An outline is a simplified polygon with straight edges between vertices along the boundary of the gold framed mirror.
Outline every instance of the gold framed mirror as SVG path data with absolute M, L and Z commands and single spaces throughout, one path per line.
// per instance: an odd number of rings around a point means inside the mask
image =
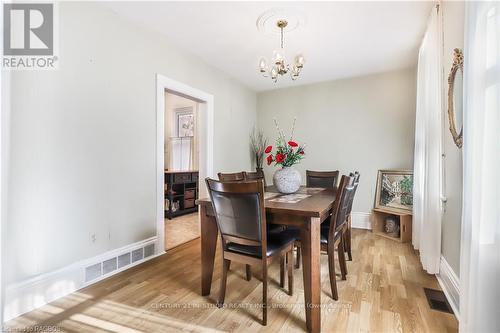
M 449 127 L 454 141 L 457 147 L 461 148 L 463 143 L 463 55 L 462 50 L 455 47 L 453 57 L 454 55 L 453 63 L 448 78 L 448 109 Z

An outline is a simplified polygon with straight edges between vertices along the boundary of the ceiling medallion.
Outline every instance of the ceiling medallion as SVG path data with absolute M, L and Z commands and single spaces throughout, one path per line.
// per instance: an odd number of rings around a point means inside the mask
M 265 58 L 261 58 L 259 62 L 259 70 L 261 74 L 265 77 L 270 77 L 276 84 L 278 77 L 290 73 L 291 80 L 296 80 L 300 74 L 305 62 L 303 55 L 299 54 L 295 56 L 293 65 L 287 63 L 285 58 L 284 43 L 284 29 L 288 26 L 288 21 L 285 19 L 278 19 L 275 25 L 279 28 L 281 40 L 280 41 L 280 49 L 273 51 L 272 63 L 269 67 L 267 60 Z

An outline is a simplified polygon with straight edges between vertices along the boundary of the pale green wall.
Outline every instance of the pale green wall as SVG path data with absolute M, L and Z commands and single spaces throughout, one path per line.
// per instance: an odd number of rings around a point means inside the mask
M 273 118 L 277 118 L 284 129 L 288 132 L 292 124 L 293 117 L 297 117 L 295 137 L 298 142 L 307 144 L 305 159 L 297 167 L 301 172 L 305 183 L 305 170 L 339 170 L 345 174 L 358 169 L 362 176 L 353 210 L 357 212 L 369 213 L 373 207 L 377 170 L 382 169 L 412 169 L 413 162 L 416 82 L 416 68 L 411 68 L 391 72 L 276 90 L 258 94 L 257 109 L 258 123 L 273 144 L 276 137 Z M 268 180 L 272 180 L 272 174 L 276 168 L 266 166 L 265 171 Z
M 156 232 L 155 216 L 156 194 L 156 105 L 155 73 L 159 73 L 214 95 L 215 111 L 214 170 L 236 170 L 249 169 L 251 165 L 248 135 L 256 120 L 256 94 L 213 67 L 209 66 L 197 58 L 180 50 L 159 34 L 129 23 L 98 3 L 61 2 L 59 6 L 60 16 L 60 69 L 55 71 L 36 71 L 12 72 L 10 90 L 3 84 L 2 102 L 9 93 L 11 104 L 9 201 L 5 250 L 8 255 L 6 282 L 16 282 L 38 274 L 46 273 L 87 258 L 154 236 Z M 92 243 L 91 234 L 96 234 L 96 241 Z
M 444 100 L 443 116 L 444 146 L 445 160 L 444 158 L 445 195 L 447 199 L 443 216 L 442 225 L 442 254 L 456 274 L 459 275 L 460 259 L 461 224 L 462 202 L 462 150 L 456 146 L 452 138 L 449 128 L 447 110 L 448 74 L 452 65 L 453 59 L 453 49 L 458 48 L 463 49 L 464 43 L 464 3 L 456 1 L 444 1 L 441 6 L 443 17 L 443 63 L 444 69 L 443 84 L 444 90 L 443 94 Z

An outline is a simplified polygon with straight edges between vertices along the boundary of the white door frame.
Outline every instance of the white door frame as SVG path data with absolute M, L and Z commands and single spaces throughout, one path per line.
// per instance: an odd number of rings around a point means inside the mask
M 164 238 L 165 240 L 164 219 L 164 167 L 165 105 L 165 91 L 171 91 L 201 101 L 198 109 L 201 122 L 204 126 L 200 126 L 196 129 L 200 144 L 199 169 L 199 194 L 206 195 L 206 190 L 204 181 L 205 177 L 213 177 L 213 147 L 214 125 L 214 97 L 210 94 L 164 76 L 160 74 L 156 74 L 156 119 L 157 123 L 156 156 L 156 168 L 157 174 L 156 178 L 157 186 L 156 191 L 157 195 L 156 212 L 156 228 L 157 232 L 156 253 L 163 253 L 165 250 Z

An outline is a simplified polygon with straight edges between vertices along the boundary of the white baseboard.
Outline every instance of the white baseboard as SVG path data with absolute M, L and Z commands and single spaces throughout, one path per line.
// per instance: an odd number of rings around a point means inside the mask
M 351 224 L 352 228 L 365 229 L 371 230 L 371 213 L 359 212 L 352 212 L 351 215 Z
M 32 278 L 16 283 L 7 286 L 5 292 L 4 315 L 4 322 L 40 307 L 61 297 L 65 296 L 82 288 L 149 260 L 164 253 L 162 250 L 157 248 L 157 236 L 149 238 L 114 250 L 112 250 L 92 258 L 86 259 L 54 271 L 36 276 Z M 99 264 L 106 260 L 116 258 L 121 255 L 131 253 L 131 258 L 130 263 L 118 269 L 118 260 L 117 262 L 117 268 L 106 274 L 102 274 L 98 277 L 86 282 L 85 279 L 85 269 L 90 266 Z M 132 262 L 132 251 L 142 249 L 143 256 L 142 259 Z M 150 244 L 155 244 L 155 249 L 154 254 L 144 257 L 144 247 L 152 245 Z
M 437 279 L 446 297 L 452 308 L 457 319 L 459 318 L 459 294 L 460 296 L 459 280 L 457 276 L 451 267 L 447 262 L 443 256 L 441 256 L 440 261 L 440 270 L 439 274 L 436 274 Z

